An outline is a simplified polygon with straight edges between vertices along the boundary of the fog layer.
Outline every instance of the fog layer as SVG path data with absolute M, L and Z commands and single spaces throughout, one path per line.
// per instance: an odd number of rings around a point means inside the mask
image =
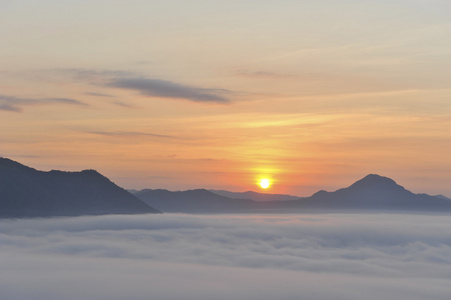
M 194 216 L 165 214 L 157 215 L 108 216 L 0 221 L 0 289 L 4 300 L 77 299 L 137 299 L 369 299 L 449 299 L 451 272 L 451 220 L 449 216 L 435 215 L 353 214 L 243 216 Z

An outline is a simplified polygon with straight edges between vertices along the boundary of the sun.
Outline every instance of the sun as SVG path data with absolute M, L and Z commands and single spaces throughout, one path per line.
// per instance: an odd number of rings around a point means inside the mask
M 259 182 L 260 187 L 264 189 L 266 189 L 271 185 L 271 181 L 269 179 L 263 178 L 265 179 L 261 179 Z

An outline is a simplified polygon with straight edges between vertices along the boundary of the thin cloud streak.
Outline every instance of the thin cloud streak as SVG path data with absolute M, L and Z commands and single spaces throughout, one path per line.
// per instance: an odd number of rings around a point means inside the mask
M 119 70 L 101 70 L 89 69 L 68 68 L 64 69 L 57 69 L 54 71 L 72 75 L 79 80 L 86 81 L 93 85 L 117 88 L 136 91 L 146 96 L 179 99 L 183 99 L 195 102 L 212 103 L 229 103 L 230 99 L 224 95 L 233 93 L 231 91 L 224 89 L 205 88 L 186 85 L 167 80 L 155 79 L 147 78 L 138 73 L 130 72 Z M 102 97 L 115 97 L 108 94 L 100 93 L 86 92 L 87 95 Z
M 87 104 L 78 100 L 66 98 L 20 98 L 12 96 L 4 95 L 0 95 L 0 110 L 15 112 L 22 112 L 23 110 L 22 106 L 37 105 L 60 104 L 64 104 L 84 106 L 88 106 Z
M 261 78 L 266 79 L 264 78 L 278 79 L 278 78 L 282 79 L 296 77 L 295 75 L 285 74 L 280 74 L 275 72 L 261 71 L 256 71 L 240 69 L 236 71 L 235 75 L 251 78 Z
M 107 86 L 118 88 L 133 90 L 141 93 L 142 95 L 154 97 L 172 98 L 183 99 L 196 102 L 217 103 L 228 103 L 230 100 L 222 95 L 231 92 L 223 89 L 212 89 L 200 88 L 184 85 L 169 81 L 156 79 L 138 78 L 117 78 L 110 81 Z
M 44 99 L 36 100 L 44 103 L 61 103 L 70 104 L 87 106 L 87 104 L 82 102 L 78 100 L 66 98 L 50 98 L 48 99 Z
M 99 135 L 117 137 L 135 137 L 139 136 L 146 137 L 169 138 L 176 138 L 176 137 L 168 135 L 155 134 L 151 133 L 137 132 L 117 131 L 109 131 L 111 132 L 103 131 L 88 131 L 87 133 Z
M 120 70 L 101 70 L 93 69 L 73 68 L 61 68 L 52 70 L 60 73 L 72 75 L 77 79 L 84 80 L 91 80 L 99 78 L 116 77 L 134 76 L 134 73 Z
M 113 101 L 115 102 L 110 102 L 110 103 L 115 105 L 118 106 L 131 109 L 137 108 L 136 106 L 126 103 L 119 101 Z
M 115 96 L 107 94 L 100 93 L 90 92 L 86 92 L 83 94 L 87 95 L 99 97 L 102 97 L 115 98 Z
M 15 112 L 21 112 L 23 111 L 20 107 L 14 106 L 10 104 L 6 103 L 2 104 L 0 104 L 0 110 Z

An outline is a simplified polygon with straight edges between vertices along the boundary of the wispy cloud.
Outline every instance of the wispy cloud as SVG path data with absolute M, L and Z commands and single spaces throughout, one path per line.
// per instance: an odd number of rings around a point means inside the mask
M 117 131 L 112 131 L 106 132 L 108 131 L 88 131 L 87 133 L 106 136 L 121 137 L 146 137 L 167 138 L 175 138 L 174 136 L 157 134 L 152 133 L 138 132 Z
M 3 103 L 1 104 L 0 105 L 0 110 L 15 112 L 20 112 L 23 110 L 20 107 L 12 105 L 8 103 Z
M 110 98 L 115 97 L 115 96 L 107 94 L 101 93 L 90 92 L 86 92 L 83 94 L 87 95 L 99 97 L 106 97 Z
M 88 104 L 82 102 L 78 100 L 66 98 L 50 98 L 46 99 L 35 99 L 33 100 L 42 103 L 62 103 L 67 104 L 82 105 L 84 106 Z
M 126 108 L 136 108 L 136 106 L 132 105 L 132 104 L 121 101 L 113 100 L 108 100 L 108 103 L 118 106 Z M 90 96 L 105 98 L 119 98 L 117 97 L 109 94 L 92 92 L 86 92 L 83 94 Z
M 212 103 L 226 103 L 230 102 L 229 96 L 233 92 L 226 89 L 209 88 L 187 85 L 168 80 L 164 80 L 156 78 L 148 78 L 144 75 L 138 72 L 131 72 L 119 70 L 103 70 L 72 68 L 52 70 L 59 73 L 71 76 L 77 80 L 81 80 L 93 85 L 111 88 L 116 88 L 135 91 L 145 96 L 178 99 L 183 99 L 195 102 Z M 112 96 L 107 93 L 102 93 L 86 92 L 85 94 L 93 96 L 106 97 Z
M 62 68 L 58 69 L 54 69 L 57 73 L 66 74 L 75 77 L 76 79 L 85 80 L 102 79 L 114 77 L 123 77 L 136 76 L 136 74 L 131 72 L 120 70 L 110 70 L 108 69 L 104 70 L 76 68 Z
M 274 72 L 262 71 L 255 71 L 242 69 L 238 69 L 235 74 L 239 76 L 253 78 L 284 78 L 295 77 L 294 75 L 286 74 L 282 74 Z
M 223 89 L 218 89 L 200 88 L 181 84 L 170 81 L 156 79 L 138 78 L 116 78 L 107 83 L 107 86 L 118 88 L 133 90 L 138 92 L 146 96 L 183 99 L 196 102 L 228 103 L 230 100 L 223 95 L 231 92 Z
M 22 112 L 24 106 L 37 105 L 60 104 L 78 105 L 83 106 L 87 106 L 87 104 L 75 99 L 65 98 L 23 98 L 5 95 L 0 95 L 0 110 L 6 111 L 17 112 Z
M 121 101 L 112 101 L 114 102 L 110 102 L 110 103 L 115 105 L 118 106 L 126 108 L 138 108 L 135 105 L 131 104 Z

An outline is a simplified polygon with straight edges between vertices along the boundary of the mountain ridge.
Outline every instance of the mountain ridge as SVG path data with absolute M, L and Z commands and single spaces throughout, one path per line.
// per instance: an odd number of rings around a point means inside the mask
M 213 192 L 213 193 L 234 199 L 248 199 L 256 201 L 279 201 L 294 200 L 299 198 L 299 196 L 295 196 L 283 194 L 262 193 L 260 192 L 251 191 L 239 192 L 232 192 L 224 190 L 219 190 L 209 189 L 209 191 Z
M 321 190 L 308 197 L 299 197 L 293 200 L 261 202 L 247 199 L 235 199 L 224 197 L 203 189 L 173 192 L 165 190 L 153 190 L 149 189 L 142 193 L 134 194 L 139 198 L 150 205 L 167 212 L 198 213 L 225 213 L 229 212 L 248 213 L 298 213 L 316 211 L 351 211 L 360 210 L 383 211 L 446 211 L 451 212 L 451 199 L 444 197 L 432 196 L 425 194 L 415 194 L 396 183 L 393 179 L 375 174 L 369 174 L 347 187 L 330 192 Z M 163 199 L 157 193 L 166 193 Z
M 64 216 L 115 214 L 159 213 L 159 211 L 151 207 L 112 182 L 106 177 L 94 170 L 90 169 L 77 172 L 71 172 L 55 170 L 47 171 L 40 171 L 1 156 L 0 161 L 0 217 L 5 218 L 36 217 Z
M 182 191 L 170 191 L 162 189 L 144 189 L 134 194 L 137 197 L 147 204 L 164 212 L 183 213 L 237 213 L 250 210 L 253 206 L 255 201 L 247 199 L 234 199 L 219 195 L 205 189 L 197 189 Z
M 437 211 L 444 210 L 451 211 L 451 202 L 450 200 L 422 193 L 416 194 L 406 189 L 402 186 L 396 183 L 393 179 L 375 174 L 370 174 L 355 182 L 346 188 L 342 188 L 332 192 L 320 191 L 309 197 L 304 197 L 289 203 L 289 206 L 307 209 L 331 209 L 374 210 L 417 211 L 421 210 L 430 211 Z
M 451 199 L 441 195 L 435 196 L 413 193 L 389 178 L 375 174 L 369 174 L 347 187 L 330 192 L 321 190 L 308 197 L 297 197 L 293 199 L 264 201 L 230 198 L 206 189 L 196 189 L 184 191 L 170 191 L 162 189 L 145 189 L 132 194 L 117 185 L 95 170 L 89 169 L 76 172 L 53 170 L 47 172 L 37 170 L 6 158 L 0 157 L 0 218 L 11 217 L 34 217 L 115 214 L 156 213 L 160 212 L 195 213 L 299 213 L 315 211 L 353 211 L 357 210 L 382 211 L 430 211 L 451 212 Z M 232 195 L 242 195 L 248 193 L 269 199 L 282 196 L 279 194 L 264 194 L 249 191 L 244 193 L 232 193 Z

